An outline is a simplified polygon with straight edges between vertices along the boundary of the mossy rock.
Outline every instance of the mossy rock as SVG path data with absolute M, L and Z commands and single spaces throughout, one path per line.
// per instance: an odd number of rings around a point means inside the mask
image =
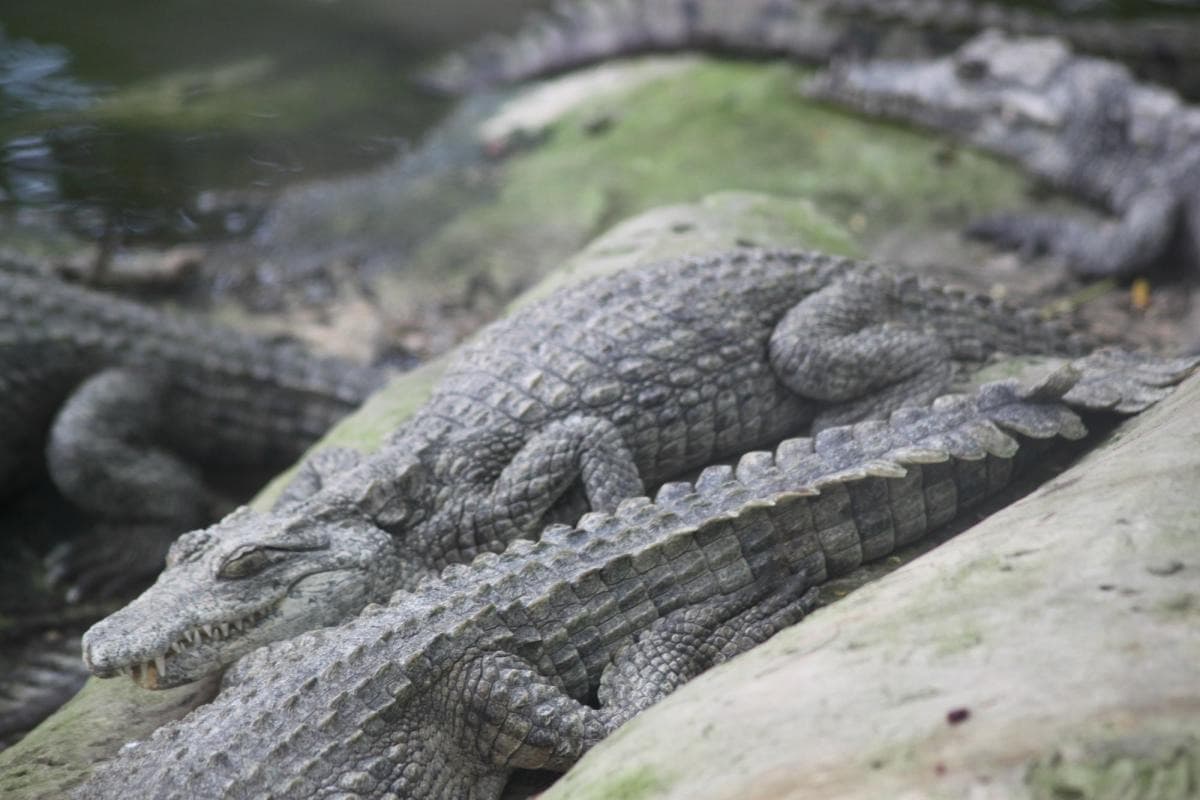
M 1012 166 L 913 130 L 855 116 L 804 98 L 799 87 L 811 72 L 791 64 L 731 62 L 697 56 L 642 58 L 596 67 L 499 96 L 473 97 L 409 156 L 388 167 L 360 176 L 286 191 L 251 248 L 220 250 L 213 263 L 270 263 L 282 271 L 323 258 L 368 264 L 378 305 L 400 322 L 426 320 L 432 304 L 455 305 L 482 281 L 505 300 L 534 284 L 612 224 L 658 206 L 695 202 L 718 191 L 749 191 L 811 201 L 863 243 L 864 255 L 895 255 L 895 230 L 902 228 L 915 260 L 924 263 L 932 253 L 954 262 L 976 262 L 979 253 L 962 243 L 957 232 L 978 213 L 1028 204 L 1031 182 Z

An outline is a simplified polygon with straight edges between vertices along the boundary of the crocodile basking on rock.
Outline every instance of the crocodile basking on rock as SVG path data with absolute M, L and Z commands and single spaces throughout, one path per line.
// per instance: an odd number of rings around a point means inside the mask
M 1010 158 L 1042 180 L 1109 210 L 1114 218 L 1097 222 L 1011 213 L 981 220 L 972 227 L 973 234 L 1032 252 L 1047 252 L 1062 257 L 1080 274 L 1124 276 L 1162 262 L 1200 268 L 1200 108 L 1183 103 L 1172 91 L 1138 82 L 1124 66 L 1105 60 L 1075 55 L 1065 43 L 1052 38 L 1014 38 L 986 31 L 948 56 L 926 61 L 876 61 L 836 65 L 809 84 L 813 95 L 868 112 L 904 120 L 951 134 L 981 148 Z
M 807 63 L 835 62 L 833 67 L 811 83 L 811 94 L 867 112 L 919 123 L 1012 159 L 1035 176 L 1108 211 L 1114 217 L 1097 222 L 1014 214 L 986 218 L 969 227 L 969 234 L 1030 253 L 1047 252 L 1062 257 L 1076 273 L 1089 276 L 1126 276 L 1163 262 L 1200 267 L 1200 108 L 1184 103 L 1174 92 L 1138 81 L 1127 67 L 1115 62 L 1073 54 L 1065 40 L 1103 52 L 1132 32 L 1126 21 L 1056 20 L 1025 10 L 939 0 L 881 3 L 877 0 L 754 0 L 736 3 L 680 0 L 588 0 L 564 4 L 552 17 L 539 17 L 512 37 L 490 39 L 449 58 L 429 72 L 425 83 L 451 91 L 526 79 L 629 53 L 703 48 L 756 56 L 780 56 Z M 1016 38 L 989 31 L 962 45 L 956 53 L 934 60 L 861 62 L 882 51 L 911 59 L 951 49 L 887 45 L 862 27 L 872 21 L 903 25 L 905 20 L 920 29 L 965 30 L 998 27 L 1014 33 L 1054 33 L 1062 38 Z M 1178 21 L 1150 27 L 1195 56 L 1200 35 L 1196 21 Z
M 0 483 L 11 491 L 45 464 L 56 487 L 67 499 L 98 520 L 103 535 L 80 547 L 81 585 L 101 593 L 119 582 L 151 576 L 162 567 L 163 555 L 174 536 L 219 517 L 229 505 L 205 478 L 249 467 L 269 474 L 294 460 L 338 419 L 355 408 L 383 379 L 383 373 L 335 359 L 314 357 L 296 346 L 262 340 L 193 319 L 160 313 L 137 304 L 4 266 L 0 272 Z
M 1087 52 L 1133 62 L 1152 75 L 1165 62 L 1180 65 L 1197 61 L 1200 19 L 1182 14 L 1135 18 L 1065 17 L 1032 9 L 975 0 L 671 0 L 558 0 L 550 11 L 534 13 L 513 35 L 492 35 L 442 59 L 423 73 L 419 84 L 436 92 L 458 94 L 489 86 L 524 81 L 623 56 L 698 49 L 755 57 L 780 57 L 811 64 L 876 55 L 926 56 L 951 49 L 980 30 L 997 29 L 1019 35 L 1058 36 Z
M 1072 384 L 1078 373 L 1067 368 L 1024 390 L 1011 380 L 892 413 L 890 419 L 827 429 L 814 438 L 786 440 L 773 453 L 749 452 L 736 466 L 707 468 L 694 483 L 666 483 L 654 499 L 626 499 L 611 513 L 589 513 L 576 526 L 551 526 L 536 543 L 516 541 L 501 555 L 485 554 L 347 622 L 271 645 L 238 663 L 218 699 L 124 750 L 77 790 L 78 798 L 124 798 L 134 793 L 159 798 L 342 797 L 436 800 L 496 798 L 513 768 L 564 770 L 616 727 L 713 664 L 746 650 L 799 619 L 814 603 L 812 586 L 915 540 L 1000 488 L 1053 437 L 1078 438 L 1086 431 L 1064 398 L 1081 388 L 1083 406 L 1113 404 L 1126 392 L 1128 363 L 1118 360 L 1110 373 L 1095 369 L 1090 388 Z M 1141 365 L 1167 384 L 1181 378 L 1190 365 L 1146 360 Z
M 585 510 L 610 510 L 620 500 L 723 459 L 810 429 L 888 413 L 899 406 L 927 401 L 947 388 L 958 366 L 976 364 L 997 352 L 1081 355 L 1091 344 L 1061 324 L 989 299 L 894 275 L 873 265 L 817 253 L 749 251 L 642 266 L 559 292 L 489 327 L 459 355 L 424 406 L 398 428 L 379 452 L 366 458 L 337 448 L 313 457 L 269 514 L 241 509 L 212 528 L 184 535 L 172 548 L 159 581 L 131 604 L 90 629 L 84 640 L 84 659 L 98 676 L 129 674 L 146 688 L 164 688 L 195 680 L 266 643 L 339 622 L 430 573 L 538 533 L 547 522 L 572 520 Z

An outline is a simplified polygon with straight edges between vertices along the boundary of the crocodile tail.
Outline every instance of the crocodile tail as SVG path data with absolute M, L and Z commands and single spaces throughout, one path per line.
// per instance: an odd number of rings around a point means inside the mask
M 1062 16 L 1019 5 L 973 0 L 829 0 L 826 5 L 828 16 L 849 19 L 869 19 L 875 24 L 892 24 L 965 37 L 990 28 L 1002 30 L 1013 36 L 1053 36 L 1067 40 L 1080 50 L 1116 59 L 1170 59 L 1180 62 L 1195 61 L 1198 54 L 1196 42 L 1200 40 L 1200 21 L 1193 15 L 1155 15 L 1150 17 L 1114 19 L 1110 16 Z
M 489 86 L 513 83 L 619 57 L 639 54 L 704 49 L 764 56 L 784 55 L 805 60 L 821 60 L 830 54 L 830 42 L 822 34 L 818 16 L 809 4 L 788 0 L 564 0 L 559 0 L 551 11 L 531 15 L 517 31 L 509 36 L 492 35 L 440 60 L 418 77 L 420 86 L 439 93 L 458 94 Z
M 1184 15 L 1146 19 L 1064 18 L 1026 8 L 971 0 L 559 0 L 551 11 L 533 14 L 511 35 L 492 35 L 442 59 L 418 76 L 417 83 L 432 92 L 460 95 L 481 88 L 523 81 L 622 56 L 690 50 L 709 50 L 760 57 L 782 56 L 808 63 L 824 62 L 837 55 L 869 56 L 882 28 L 891 25 L 944 35 L 949 41 L 935 43 L 948 48 L 982 29 L 997 28 L 1014 35 L 1057 36 L 1070 41 L 1080 49 L 1108 57 L 1141 60 L 1167 57 L 1183 63 L 1196 60 L 1196 41 L 1200 40 L 1200 21 Z
M 1011 380 L 985 385 L 974 393 L 943 396 L 928 406 L 901 408 L 888 418 L 826 429 L 814 437 L 789 439 L 770 452 L 749 452 L 734 466 L 709 467 L 693 484 L 669 484 L 660 489 L 652 509 L 644 502 L 623 504 L 617 511 L 631 530 L 640 530 L 638 513 L 667 515 L 681 530 L 694 530 L 696 542 L 715 538 L 723 520 L 732 520 L 744 531 L 743 548 L 754 573 L 782 568 L 791 573 L 803 572 L 816 584 L 917 540 L 1005 487 L 1019 466 L 1031 463 L 1029 455 L 1042 449 L 1036 442 L 1058 438 L 1078 439 L 1087 433 L 1081 421 L 1062 399 L 1079 375 L 1066 369 L 1031 387 Z M 774 547 L 757 544 L 760 536 L 783 536 Z
M 910 318 L 924 327 L 936 329 L 958 357 L 982 361 L 993 352 L 1071 357 L 1080 357 L 1096 349 L 1097 343 L 1093 337 L 1079 330 L 1071 319 L 1060 316 L 1051 316 L 1038 309 L 1015 306 L 1003 300 L 957 287 L 944 285 L 921 276 L 897 276 L 895 284 L 896 296 Z

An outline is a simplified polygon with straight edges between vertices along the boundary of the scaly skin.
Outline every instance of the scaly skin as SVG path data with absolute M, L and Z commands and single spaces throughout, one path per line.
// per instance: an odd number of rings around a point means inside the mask
M 1087 351 L 1087 342 L 1031 312 L 893 275 L 873 265 L 806 252 L 743 252 L 647 266 L 567 289 L 486 329 L 449 369 L 426 405 L 398 429 L 380 452 L 365 459 L 336 449 L 312 460 L 272 513 L 239 511 L 213 528 L 181 537 L 157 583 L 133 603 L 92 628 L 84 639 L 84 659 L 96 675 L 130 674 L 146 688 L 164 688 L 197 679 L 262 645 L 312 628 L 337 623 L 398 588 L 411 588 L 420 576 L 537 534 L 546 523 L 579 517 L 579 485 L 591 510 L 611 510 L 618 501 L 700 468 L 805 430 L 888 413 L 901 405 L 925 402 L 944 390 L 958 367 L 985 359 L 996 350 L 1074 355 Z
M 168 316 L 137 304 L 7 268 L 0 268 L 0 480 L 0 487 L 11 488 L 43 460 L 61 493 L 114 531 L 110 542 L 95 542 L 90 586 L 99 589 L 108 579 L 130 578 L 129 554 L 146 556 L 133 562 L 133 572 L 157 571 L 171 537 L 214 519 L 219 499 L 201 476 L 200 467 L 215 473 L 233 468 L 277 469 L 291 462 L 335 421 L 353 409 L 384 379 L 380 372 L 306 354 L 297 347 L 271 343 L 180 316 Z
M 218 699 L 123 751 L 76 791 L 77 798 L 124 798 L 133 793 L 160 798 L 402 798 L 444 800 L 496 798 L 512 768 L 564 770 L 616 727 L 703 670 L 768 638 L 812 607 L 811 586 L 912 541 L 1007 484 L 1029 439 L 1079 438 L 1085 429 L 1062 399 L 1076 375 L 1068 369 L 1027 391 L 1010 382 L 987 385 L 973 395 L 945 396 L 927 408 L 905 408 L 882 420 L 826 430 L 813 439 L 788 439 L 773 453 L 749 453 L 735 467 L 710 467 L 693 483 L 666 484 L 654 499 L 626 499 L 614 512 L 588 514 L 577 527 L 552 526 L 537 543 L 516 541 L 501 555 L 486 554 L 348 622 L 273 645 L 238 663 Z M 1150 364 L 1177 381 L 1187 365 Z M 1106 378 L 1096 375 L 1091 388 L 1103 388 Z M 598 695 L 599 709 L 585 704 Z
M 978 236 L 1033 252 L 1047 251 L 1066 259 L 1079 274 L 1125 276 L 1165 260 L 1194 269 L 1200 266 L 1200 108 L 1188 105 L 1168 90 L 1137 82 L 1125 67 L 1108 61 L 1076 55 L 1058 39 L 1019 39 L 988 31 L 967 43 L 952 55 L 929 61 L 884 61 L 839 65 L 817 78 L 810 87 L 813 95 L 868 112 L 893 117 L 945 132 L 1013 160 L 1046 182 L 1107 208 L 1115 218 L 1099 223 L 1011 213 L 979 221 L 972 229 Z
M 518 82 L 637 53 L 702 49 L 756 57 L 778 56 L 813 64 L 846 57 L 867 57 L 884 50 L 894 55 L 924 56 L 942 52 L 983 29 L 999 29 L 1013 34 L 1058 36 L 1091 53 L 1134 61 L 1151 72 L 1155 61 L 1194 62 L 1198 57 L 1196 41 L 1200 41 L 1200 21 L 1189 15 L 1135 19 L 1066 18 L 1007 5 L 969 0 L 663 0 L 560 0 L 549 13 L 534 14 L 512 36 L 491 36 L 438 62 L 422 75 L 420 84 L 441 93 L 461 93 L 492 85 Z M 888 37 L 889 29 L 903 29 L 904 37 Z

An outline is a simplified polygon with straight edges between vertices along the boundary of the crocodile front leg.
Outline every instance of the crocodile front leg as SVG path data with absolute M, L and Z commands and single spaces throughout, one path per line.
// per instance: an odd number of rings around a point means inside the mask
M 1026 257 L 1046 254 L 1064 259 L 1076 274 L 1089 277 L 1123 277 L 1143 271 L 1166 253 L 1178 221 L 1178 204 L 1169 192 L 1149 190 L 1138 195 L 1118 218 L 1096 223 L 1068 217 L 1015 213 L 998 214 L 978 219 L 967 230 L 967 235 L 1010 249 L 1018 250 Z
M 466 726 L 451 725 L 465 736 L 458 743 L 464 755 L 455 771 L 495 776 L 516 768 L 564 771 L 613 730 L 704 671 L 757 645 L 783 628 L 798 621 L 815 606 L 817 593 L 802 576 L 792 576 L 779 583 L 764 582 L 671 612 L 648 627 L 636 640 L 622 649 L 603 673 L 599 689 L 600 708 L 594 708 L 572 697 L 558 679 L 546 675 L 528 661 L 510 653 L 478 651 L 461 660 L 442 677 L 430 695 L 440 708 L 461 709 Z
M 511 540 L 534 534 L 544 525 L 547 515 L 573 487 L 581 485 L 591 511 L 612 511 L 621 499 L 642 495 L 645 489 L 631 452 L 616 426 L 604 418 L 577 415 L 552 423 L 525 439 L 489 435 L 474 439 L 468 447 L 450 449 L 459 461 L 504 464 L 490 483 L 483 474 L 470 477 L 479 488 L 459 504 L 441 510 L 445 524 L 433 524 L 429 530 L 455 536 L 455 541 L 434 543 L 431 552 L 441 551 L 446 562 L 468 560 L 479 552 L 502 550 Z M 475 463 L 460 467 L 466 472 L 479 470 Z M 447 543 L 458 552 L 446 552 Z
M 182 531 L 202 525 L 215 516 L 220 502 L 204 483 L 199 471 L 161 444 L 163 426 L 170 423 L 160 384 L 151 377 L 127 370 L 113 369 L 97 373 L 80 385 L 62 407 L 52 425 L 47 442 L 47 463 L 52 480 L 68 500 L 100 520 L 98 534 L 87 541 L 76 541 L 53 557 L 51 574 L 62 582 L 72 584 L 72 594 L 107 593 L 160 571 L 170 540 Z

